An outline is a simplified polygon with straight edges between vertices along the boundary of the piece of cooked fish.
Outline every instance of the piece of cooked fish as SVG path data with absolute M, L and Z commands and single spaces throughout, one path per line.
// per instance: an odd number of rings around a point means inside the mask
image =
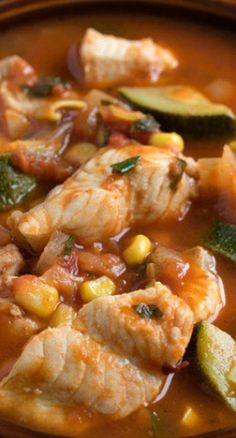
M 147 289 L 121 295 L 100 297 L 85 306 L 80 310 L 78 319 L 80 330 L 84 331 L 98 342 L 107 344 L 113 349 L 119 349 L 125 354 L 140 357 L 144 360 L 150 360 L 158 366 L 167 365 L 175 365 L 183 355 L 190 338 L 193 325 L 193 316 L 191 310 L 184 300 L 173 294 L 168 288 L 157 282 L 154 286 Z M 142 305 L 149 306 L 154 309 L 154 315 L 151 314 L 149 320 L 145 312 L 146 308 Z M 160 317 L 156 315 L 160 312 Z
M 34 81 L 36 79 L 36 75 L 34 70 L 32 66 L 26 61 L 18 55 L 11 55 L 0 60 L 0 81 L 6 80 L 10 80 L 16 83 L 21 85 L 26 82 L 30 80 L 30 81 Z
M 55 187 L 48 195 L 43 203 L 25 213 L 13 212 L 9 219 L 9 224 L 13 232 L 18 238 L 23 236 L 34 249 L 40 250 L 44 247 L 53 231 L 58 230 L 75 235 L 82 243 L 86 243 L 103 240 L 121 231 L 124 227 L 140 224 L 144 225 L 159 220 L 176 220 L 185 214 L 190 204 L 190 199 L 196 195 L 196 180 L 188 174 L 188 165 L 180 176 L 177 186 L 173 189 L 171 184 L 173 180 L 172 169 L 178 157 L 169 151 L 164 151 L 153 146 L 145 146 L 132 144 L 119 148 L 106 147 L 100 150 L 97 154 L 62 185 Z M 120 162 L 138 155 L 141 159 L 133 170 L 123 175 L 112 174 L 112 165 Z M 191 173 L 193 164 L 190 159 Z
M 218 315 L 225 303 L 224 290 L 222 281 L 216 271 L 216 264 L 214 256 L 210 255 L 206 250 L 199 246 L 182 252 L 175 251 L 158 246 L 151 256 L 151 260 L 155 263 L 158 279 L 172 286 L 172 290 L 187 303 L 194 313 L 194 323 L 208 319 L 214 320 Z
M 163 71 L 175 68 L 178 64 L 177 60 L 173 54 L 168 50 L 157 44 L 150 38 L 139 40 L 130 40 L 122 38 L 118 38 L 111 35 L 105 35 L 89 27 L 86 32 L 82 41 L 80 51 L 81 61 L 83 66 L 85 82 L 87 86 L 100 87 L 114 86 L 118 83 L 130 82 L 131 79 L 139 80 L 151 83 L 156 82 Z
M 227 144 L 223 150 L 222 158 L 206 158 L 198 160 L 200 193 L 204 197 L 213 199 L 218 201 L 218 205 L 221 216 L 232 223 L 236 223 L 236 158 L 235 153 Z
M 109 297 L 99 298 L 93 303 L 84 306 L 72 327 L 66 324 L 56 329 L 49 328 L 37 335 L 29 342 L 8 376 L 0 384 L 0 415 L 6 418 L 45 432 L 78 436 L 83 424 L 78 414 L 80 407 L 84 406 L 93 411 L 116 418 L 125 417 L 135 410 L 151 402 L 159 393 L 166 379 L 161 369 L 162 363 L 172 364 L 181 358 L 189 342 L 193 327 L 193 313 L 180 297 L 174 296 L 163 284 L 158 283 L 152 288 L 118 296 L 112 301 Z M 148 316 L 141 313 L 135 306 L 143 304 L 155 313 Z M 72 414 L 77 408 L 77 416 Z

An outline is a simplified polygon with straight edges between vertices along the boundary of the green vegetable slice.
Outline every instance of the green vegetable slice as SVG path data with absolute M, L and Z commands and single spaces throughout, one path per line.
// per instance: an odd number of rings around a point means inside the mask
M 30 193 L 35 189 L 36 185 L 36 181 L 34 177 L 26 175 L 23 173 L 17 170 L 11 165 L 9 155 L 0 156 L 0 211 L 5 211 L 17 205 L 23 201 L 29 193 Z
M 236 365 L 236 343 L 232 337 L 228 334 L 212 324 L 208 322 L 202 322 L 197 326 L 196 349 L 196 356 L 197 366 L 205 382 L 232 410 L 236 412 L 236 389 L 235 382 L 232 382 L 232 371 Z
M 235 262 L 236 262 L 236 225 L 221 222 L 217 222 L 214 226 L 207 237 L 205 241 L 205 246 L 214 251 L 226 257 Z
M 112 168 L 112 172 L 115 173 L 120 174 L 124 174 L 130 171 L 136 167 L 141 158 L 140 156 L 135 156 L 128 159 L 118 163 L 116 163 L 111 166 Z
M 163 130 L 180 132 L 194 136 L 204 136 L 225 134 L 235 128 L 235 115 L 228 107 L 210 102 L 206 97 L 197 91 L 190 87 L 184 86 L 165 86 L 161 87 L 122 87 L 118 90 L 126 99 L 140 109 L 150 112 L 155 115 Z

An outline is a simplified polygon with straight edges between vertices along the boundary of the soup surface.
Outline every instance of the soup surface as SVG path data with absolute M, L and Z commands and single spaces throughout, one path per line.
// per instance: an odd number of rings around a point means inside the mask
M 42 332 L 49 326 L 58 326 L 57 322 L 52 323 L 52 312 L 39 314 L 27 305 L 21 295 L 21 289 L 27 290 L 28 284 L 37 270 L 51 288 L 50 295 L 53 301 L 57 290 L 61 301 L 65 306 L 66 318 L 72 318 L 68 308 L 76 312 L 90 299 L 91 290 L 84 290 L 81 285 L 104 276 L 112 281 L 117 293 L 121 294 L 144 288 L 154 279 L 147 275 L 147 264 L 152 269 L 154 264 L 149 255 L 137 263 L 128 262 L 129 257 L 125 254 L 133 236 L 144 235 L 151 244 L 151 253 L 159 248 L 166 248 L 176 251 L 182 262 L 170 262 L 166 259 L 156 278 L 176 291 L 180 287 L 185 268 L 188 264 L 181 256 L 182 252 L 202 244 L 214 221 L 236 222 L 231 212 L 227 215 L 227 192 L 223 203 L 218 202 L 215 193 L 211 196 L 211 184 L 207 194 L 196 196 L 176 220 L 157 220 L 145 225 L 141 221 L 125 227 L 117 237 L 101 238 L 88 243 L 69 232 L 63 242 L 67 246 L 59 262 L 61 268 L 78 279 L 79 291 L 75 285 L 54 277 L 52 271 L 38 266 L 38 259 L 46 242 L 34 245 L 25 234 L 22 240 L 8 223 L 14 209 L 24 212 L 41 203 L 46 195 L 53 187 L 62 182 L 77 169 L 83 158 L 71 150 L 75 144 L 86 143 L 83 150 L 94 152 L 91 143 L 99 148 L 108 143 L 110 148 L 119 143 L 119 149 L 127 136 L 127 122 L 110 120 L 110 104 L 104 103 L 102 116 L 104 120 L 99 132 L 88 133 L 89 126 L 82 109 L 70 107 L 62 110 L 62 122 L 57 120 L 52 127 L 51 121 L 41 119 L 30 121 L 30 126 L 10 140 L 13 150 L 15 168 L 28 174 L 36 176 L 36 186 L 19 206 L 8 209 L 0 214 L 2 240 L 17 242 L 24 259 L 24 266 L 16 282 L 8 288 L 1 288 L 1 299 L 16 303 L 31 322 L 29 333 L 17 331 L 18 335 L 6 329 L 12 322 L 4 313 L 0 320 L 0 375 L 5 378 L 16 361 L 29 337 L 37 332 Z M 212 102 L 226 105 L 236 112 L 236 36 L 230 31 L 206 24 L 163 16 L 131 13 L 124 14 L 95 11 L 96 13 L 77 13 L 73 16 L 52 18 L 22 25 L 0 32 L 0 59 L 16 54 L 28 62 L 40 77 L 63 77 L 67 82 L 53 84 L 54 98 L 73 99 L 84 101 L 91 87 L 85 87 L 81 79 L 81 68 L 78 58 L 78 47 L 87 28 L 93 28 L 103 33 L 130 39 L 138 39 L 149 37 L 171 51 L 178 61 L 178 67 L 163 74 L 155 86 L 181 85 L 193 87 L 209 98 Z M 105 415 L 92 412 L 83 407 L 73 408 L 70 414 L 75 423 L 89 422 L 89 427 L 81 430 L 81 437 L 117 437 L 129 438 L 189 436 L 236 425 L 236 412 L 228 407 L 209 389 L 196 369 L 196 358 L 187 352 L 183 367 L 178 372 L 170 367 L 165 371 L 166 381 L 155 401 L 136 410 L 123 419 L 113 420 Z M 236 339 L 236 317 L 235 266 L 234 261 L 213 252 L 216 262 L 216 269 L 223 282 L 226 302 L 216 319 L 210 314 L 210 321 Z M 185 157 L 200 158 L 221 157 L 224 145 L 233 139 L 233 134 L 193 138 L 183 135 Z M 24 149 L 15 149 L 14 142 L 21 141 L 25 147 L 34 147 L 33 140 L 55 147 L 62 137 L 64 142 L 54 164 L 47 166 L 44 159 L 33 165 Z M 5 108 L 0 106 L 1 116 L 1 154 L 9 153 L 9 142 L 6 125 Z M 102 216 L 92 209 L 86 214 L 95 216 L 91 227 L 95 229 Z M 110 96 L 117 96 L 118 86 L 102 88 Z M 135 138 L 133 145 L 138 151 L 131 156 L 140 157 L 139 145 L 141 138 Z M 32 91 L 32 84 L 28 82 L 23 91 L 27 98 Z M 26 427 L 44 431 L 41 426 L 28 424 L 24 419 Z M 137 86 L 131 76 L 131 81 L 121 85 Z M 106 123 L 109 127 L 110 140 L 106 140 Z M 29 291 L 40 286 L 29 283 Z M 152 371 L 155 364 L 150 360 L 149 366 Z M 36 432 L 29 432 L 29 436 L 37 436 Z M 113 184 L 113 176 L 106 184 Z M 123 111 L 132 111 L 130 106 Z M 120 273 L 114 275 L 112 269 Z

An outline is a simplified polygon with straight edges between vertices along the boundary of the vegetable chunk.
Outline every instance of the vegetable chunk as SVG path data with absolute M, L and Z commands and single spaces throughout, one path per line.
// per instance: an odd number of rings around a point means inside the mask
M 205 242 L 206 246 L 216 252 L 226 257 L 235 262 L 236 262 L 236 225 L 229 224 L 221 222 L 218 222 L 213 228 L 209 234 Z
M 235 126 L 235 115 L 229 108 L 223 105 L 211 103 L 206 97 L 191 87 L 181 86 L 165 86 L 161 87 L 151 87 L 147 88 L 137 87 L 123 87 L 119 89 L 120 93 L 128 100 L 139 108 L 154 113 L 163 130 L 172 130 L 195 136 L 204 136 L 224 134 L 232 130 Z
M 197 331 L 196 352 L 196 357 L 199 370 L 206 382 L 212 389 L 232 410 L 236 412 L 236 393 L 230 378 L 230 372 L 236 364 L 236 343 L 232 337 L 217 327 L 207 322 L 202 322 L 198 327 Z
M 0 156 L 0 212 L 11 208 L 21 203 L 36 187 L 36 180 L 31 176 L 26 175 L 17 170 L 11 165 L 9 156 Z

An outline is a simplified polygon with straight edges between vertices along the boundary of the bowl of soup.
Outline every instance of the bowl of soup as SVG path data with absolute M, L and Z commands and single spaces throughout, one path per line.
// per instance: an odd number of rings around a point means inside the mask
M 0 434 L 4 437 L 41 437 L 45 436 L 122 438 L 236 437 L 236 305 L 235 282 L 236 242 L 236 36 L 235 32 L 236 6 L 234 1 L 188 1 L 92 2 L 91 1 L 3 1 L 0 6 L 0 382 Z

